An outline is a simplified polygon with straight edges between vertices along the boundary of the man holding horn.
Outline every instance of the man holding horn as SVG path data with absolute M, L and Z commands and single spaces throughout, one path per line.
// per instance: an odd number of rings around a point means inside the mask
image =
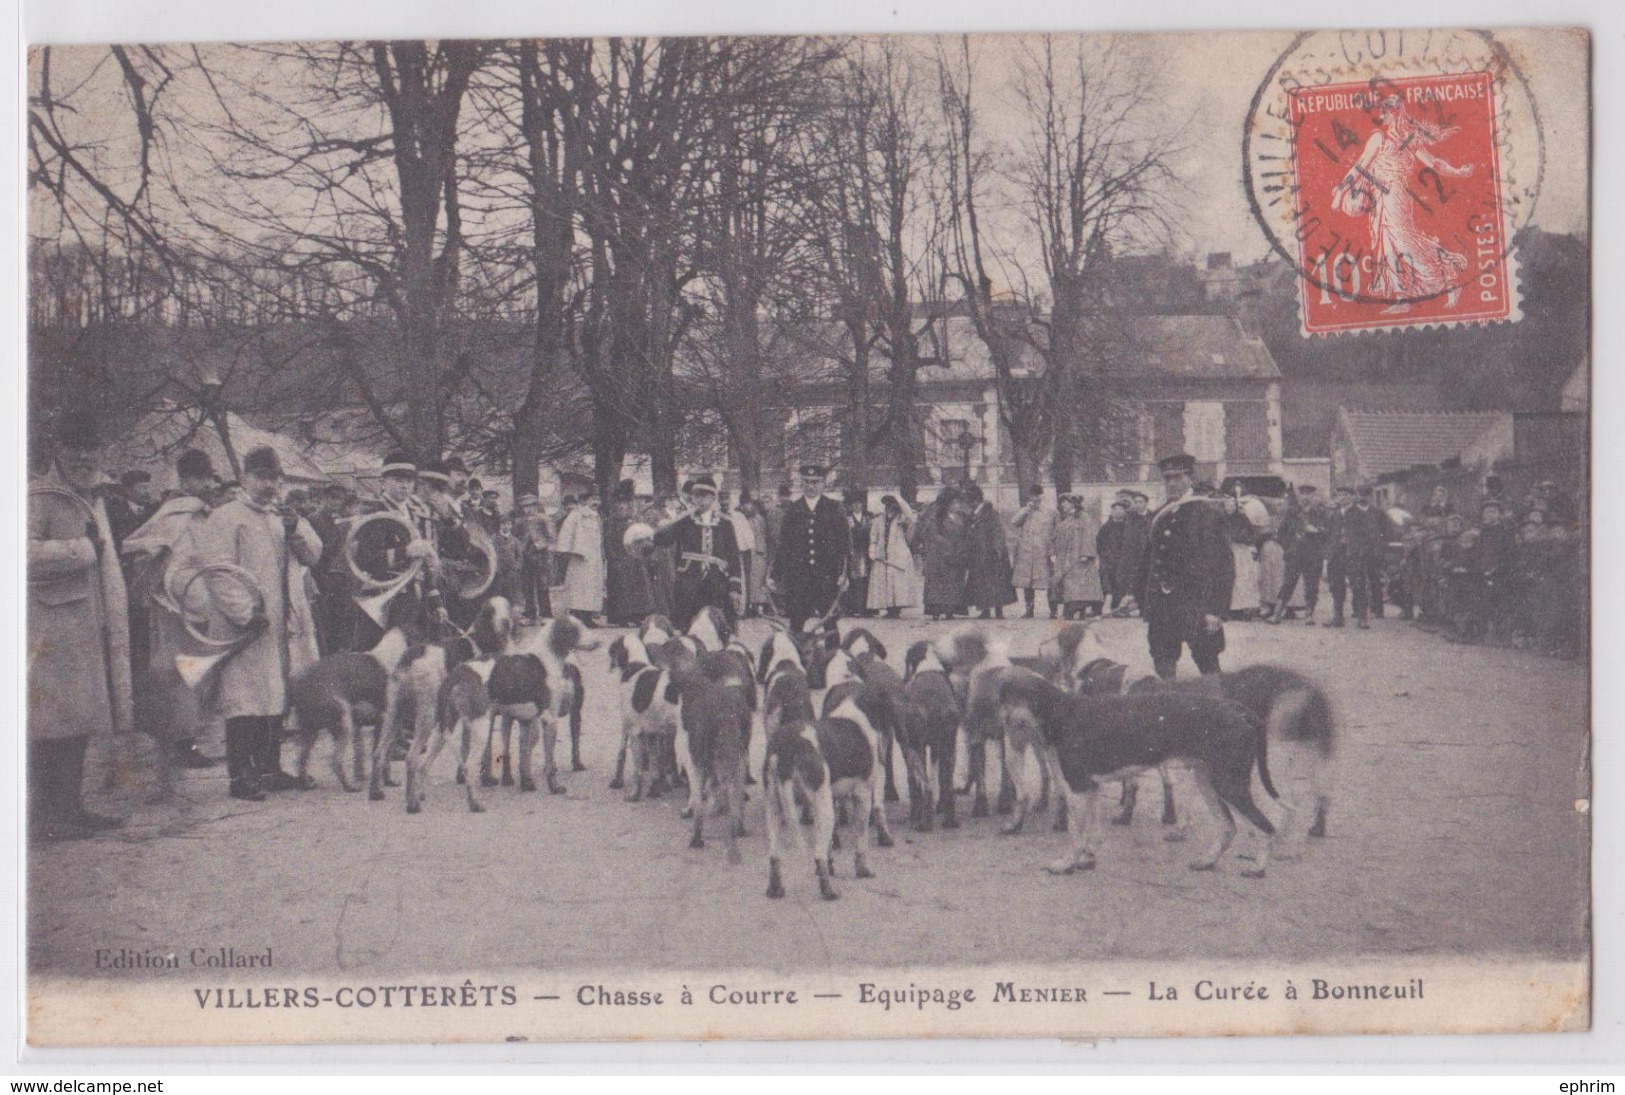
M 426 506 L 414 494 L 418 473 L 417 465 L 406 453 L 397 451 L 386 455 L 382 470 L 380 493 L 351 524 L 348 534 L 355 542 L 346 546 L 354 568 L 374 582 L 389 582 L 390 576 L 403 574 L 421 560 L 415 575 L 384 601 L 370 591 L 363 591 L 355 598 L 356 612 L 352 634 L 353 650 L 371 650 L 388 629 L 399 626 L 420 639 L 432 638 L 441 605 L 435 578 L 438 567 L 432 518 Z M 398 519 L 393 522 L 372 520 L 381 513 Z
M 42 840 L 82 839 L 124 823 L 86 810 L 80 795 L 90 736 L 127 733 L 132 725 L 127 596 L 103 496 L 98 492 L 108 481 L 100 468 L 106 437 L 103 423 L 86 411 L 67 411 L 55 424 L 51 467 L 30 484 L 28 519 L 28 626 L 29 674 L 28 781 L 31 838 Z
M 317 660 L 318 654 L 303 582 L 289 579 L 293 559 L 310 568 L 321 558 L 321 543 L 309 522 L 281 504 L 283 470 L 275 449 L 263 447 L 251 450 L 243 460 L 243 494 L 213 511 L 199 534 L 200 562 L 238 567 L 251 576 L 262 597 L 253 598 L 241 583 L 209 577 L 210 612 L 231 625 L 256 635 L 219 666 L 217 708 L 224 718 L 231 797 L 260 802 L 268 792 L 299 787 L 298 781 L 280 767 L 281 727 L 288 706 L 286 686 L 289 678 Z
M 198 536 L 212 510 L 206 499 L 212 494 L 217 482 L 209 456 L 200 449 L 187 449 L 176 462 L 178 493 L 166 500 L 148 520 L 124 539 L 122 553 L 134 563 L 132 573 L 138 576 L 132 584 L 131 596 L 145 596 L 153 606 L 146 615 L 150 626 L 150 656 L 147 668 L 148 673 L 174 671 L 176 655 L 189 652 L 185 626 L 172 601 L 171 578 L 177 571 L 196 564 L 198 556 Z M 175 763 L 194 769 L 212 767 L 215 762 L 198 751 L 193 734 L 184 734 L 161 744 Z

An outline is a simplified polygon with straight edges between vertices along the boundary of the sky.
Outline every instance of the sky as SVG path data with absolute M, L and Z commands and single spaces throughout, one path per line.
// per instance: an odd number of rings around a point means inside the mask
M 1174 249 L 1190 254 L 1227 250 L 1241 263 L 1267 256 L 1269 243 L 1250 213 L 1244 192 L 1241 134 L 1251 98 L 1292 35 L 1284 32 L 1190 32 L 1131 36 L 1131 44 L 1158 73 L 1156 88 L 1165 120 L 1188 125 L 1184 147 L 1173 162 L 1182 186 L 1178 193 Z M 1587 224 L 1587 59 L 1583 37 L 1548 33 L 1537 38 L 1528 32 L 1500 31 L 1499 35 L 1521 66 L 1540 116 L 1545 137 L 1546 163 L 1533 223 L 1550 231 L 1585 233 Z M 1024 120 L 1012 86 L 1021 42 L 1008 35 L 982 35 L 974 43 L 984 132 L 1002 139 L 1020 131 Z M 1032 277 L 1042 274 L 1018 218 L 1007 214 L 997 222 L 1005 239 L 1017 241 L 1007 248 Z M 114 160 L 122 154 L 117 133 L 128 129 L 130 119 L 119 102 L 112 66 L 103 64 L 115 134 L 102 154 Z M 68 73 L 106 55 L 100 47 L 86 47 L 75 57 L 63 46 L 55 50 L 59 87 Z M 170 94 L 201 115 L 210 110 L 206 95 L 180 87 Z M 936 49 L 932 38 L 911 38 L 918 56 L 929 57 Z

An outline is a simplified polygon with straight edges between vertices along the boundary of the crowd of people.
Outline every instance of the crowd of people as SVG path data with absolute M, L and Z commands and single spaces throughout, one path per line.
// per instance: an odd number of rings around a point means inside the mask
M 1376 506 L 1372 487 L 1338 487 L 1327 503 L 1312 485 L 1300 485 L 1277 504 L 1230 496 L 1221 499 L 1237 563 L 1230 615 L 1235 619 L 1257 618 L 1276 625 L 1293 618 L 1316 625 L 1323 575 L 1331 613 L 1324 626 L 1344 627 L 1350 614 L 1359 629 L 1394 608 L 1399 618 L 1455 643 L 1510 646 L 1573 658 L 1583 652 L 1586 642 L 1587 573 L 1584 559 L 1585 539 L 1574 506 L 1552 481 L 1539 481 L 1522 501 L 1510 498 L 1499 476 L 1487 476 L 1476 508 L 1460 513 L 1448 487 L 1437 486 L 1419 513 Z
M 732 619 L 769 614 L 796 628 L 827 615 L 1002 618 L 1016 604 L 1032 619 L 1043 600 L 1050 619 L 1138 613 L 1145 621 L 1158 672 L 1171 677 L 1184 643 L 1203 672 L 1216 672 L 1227 620 L 1316 622 L 1324 581 L 1331 627 L 1366 627 L 1388 607 L 1452 642 L 1510 645 L 1573 657 L 1587 642 L 1585 540 L 1574 505 L 1548 481 L 1515 503 L 1493 475 L 1474 514 L 1462 514 L 1442 486 L 1417 516 L 1376 506 L 1370 487 L 1339 487 L 1328 502 L 1304 484 L 1277 500 L 1217 492 L 1193 479 L 1195 460 L 1182 455 L 1162 461 L 1166 498 L 1154 511 L 1145 492 L 1121 489 L 1100 523 L 1082 495 L 1060 494 L 1053 507 L 1038 484 L 1007 522 L 976 483 L 950 484 L 918 512 L 899 494 L 885 494 L 873 513 L 862 490 L 829 497 L 829 468 L 808 463 L 771 504 L 743 492 L 733 498 L 706 474 L 687 481 L 675 495 L 637 498 L 630 480 L 618 485 L 604 514 L 596 494 L 565 495 L 552 510 L 527 493 L 510 510 L 456 458 L 418 464 L 401 452 L 385 457 L 374 498 L 334 485 L 286 491 L 279 455 L 268 447 L 246 453 L 238 479 L 223 481 L 204 451 L 187 450 L 175 464 L 176 487 L 160 494 L 145 470 L 108 481 L 101 468 L 107 439 L 93 418 L 67 413 L 56 426 L 52 461 L 30 488 L 31 807 L 42 836 L 81 837 L 118 823 L 86 811 L 78 795 L 90 734 L 132 727 L 142 691 L 192 650 L 173 575 L 183 568 L 209 576 L 183 585 L 204 598 L 202 614 L 235 639 L 195 697 L 199 716 L 224 720 L 230 794 L 251 801 L 301 784 L 279 764 L 289 681 L 326 653 L 371 650 L 389 628 L 432 639 L 468 626 L 484 597 L 503 594 L 530 623 L 569 612 L 588 624 L 630 625 L 658 613 L 682 626 L 708 605 Z M 184 732 L 162 742 L 174 763 L 201 768 L 217 764 Z

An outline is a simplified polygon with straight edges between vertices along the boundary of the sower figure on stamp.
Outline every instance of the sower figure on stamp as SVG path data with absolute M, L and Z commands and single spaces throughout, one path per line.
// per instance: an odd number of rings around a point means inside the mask
M 1164 679 L 1173 679 L 1183 646 L 1188 645 L 1201 675 L 1219 673 L 1219 654 L 1226 648 L 1222 621 L 1229 606 L 1234 578 L 1233 559 L 1222 513 L 1216 503 L 1191 493 L 1196 459 L 1181 453 L 1158 461 L 1169 497 L 1152 518 L 1149 543 L 1142 557 L 1138 601 L 1148 626 L 1148 641 L 1156 673 Z
M 711 476 L 700 476 L 691 483 L 691 511 L 664 524 L 654 534 L 655 545 L 672 548 L 676 562 L 676 574 L 673 586 L 673 624 L 684 630 L 702 607 L 711 606 L 722 612 L 731 629 L 735 622 L 732 599 L 733 588 L 741 582 L 739 555 L 732 525 L 716 508 L 717 488 Z
M 67 412 L 54 430 L 54 453 L 50 469 L 30 483 L 28 519 L 28 697 L 28 801 L 31 840 L 79 840 L 124 822 L 86 811 L 80 794 L 90 736 L 130 732 L 132 724 L 132 692 L 129 671 L 126 591 L 105 503 L 98 489 L 108 483 L 100 466 L 105 438 L 102 424 L 86 412 Z
M 826 615 L 834 610 L 842 585 L 849 550 L 848 523 L 839 503 L 822 495 L 828 471 L 823 465 L 805 464 L 799 470 L 803 497 L 788 504 L 783 514 L 769 588 L 778 595 L 780 608 L 786 613 L 792 631 L 798 634 L 807 619 Z

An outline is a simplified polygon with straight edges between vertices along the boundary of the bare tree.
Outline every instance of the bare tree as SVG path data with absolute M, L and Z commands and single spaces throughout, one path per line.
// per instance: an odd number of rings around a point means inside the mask
M 706 185 L 697 220 L 696 257 L 702 276 L 695 290 L 714 320 L 694 327 L 690 358 L 709 405 L 724 427 L 740 470 L 742 488 L 757 493 L 771 436 L 781 427 L 785 398 L 807 381 L 798 359 L 771 345 L 783 342 L 786 330 L 809 323 L 817 311 L 815 255 L 807 241 L 808 206 L 818 186 L 814 146 L 804 137 L 818 118 L 829 90 L 826 73 L 835 49 L 824 40 L 805 38 L 718 39 L 707 94 L 710 110 L 702 177 Z
M 1026 48 L 1018 70 L 1017 93 L 1030 124 L 1014 157 L 1013 180 L 1041 249 L 1052 308 L 1043 349 L 1053 475 L 1060 490 L 1068 490 L 1081 454 L 1097 455 L 1110 444 L 1114 413 L 1110 366 L 1135 352 L 1134 325 L 1110 299 L 1102 274 L 1113 256 L 1165 241 L 1171 236 L 1167 199 L 1178 183 L 1169 166 L 1182 132 L 1162 119 L 1157 66 L 1137 47 L 1115 38 L 1057 40 L 1048 34 Z
M 447 441 L 447 408 L 463 388 L 472 362 L 468 355 L 447 353 L 441 339 L 457 304 L 462 241 L 459 150 L 463 104 L 471 79 L 490 49 L 488 43 L 401 41 L 277 47 L 238 47 L 224 54 L 198 50 L 195 60 L 215 93 L 216 170 L 240 186 L 219 213 L 295 246 L 305 262 L 330 268 L 346 291 L 347 315 L 365 314 L 376 304 L 392 317 L 393 352 L 381 355 L 339 352 L 351 384 L 389 439 L 422 460 L 437 456 Z
M 1048 453 L 1058 487 L 1068 489 L 1081 453 L 1106 446 L 1115 412 L 1106 363 L 1132 353 L 1133 330 L 1107 306 L 1099 271 L 1114 254 L 1167 232 L 1166 194 L 1176 183 L 1169 164 L 1181 131 L 1164 123 L 1155 94 L 1155 68 L 1114 40 L 1097 47 L 1079 38 L 1060 50 L 1047 35 L 1025 46 L 1016 91 L 1023 113 L 1022 135 L 1009 151 L 1013 167 L 1003 181 L 993 169 L 994 143 L 982 132 L 975 93 L 975 67 L 968 38 L 938 55 L 939 82 L 950 153 L 944 178 L 953 220 L 947 277 L 959 284 L 978 336 L 989 349 L 1002 422 L 1010 434 L 1018 481 L 1025 492 Z M 988 203 L 1016 206 L 1036 234 L 1050 311 L 1045 317 L 1018 255 L 1000 249 L 987 228 Z M 1002 300 L 995 298 L 994 263 L 1018 273 Z
M 851 472 L 857 485 L 868 485 L 872 450 L 885 448 L 895 463 L 901 493 L 912 502 L 918 492 L 919 370 L 938 361 L 926 338 L 933 315 L 916 307 L 916 302 L 937 295 L 932 259 L 940 227 L 927 180 L 938 151 L 932 136 L 929 110 L 916 82 L 917 59 L 896 39 L 853 42 L 841 66 L 839 90 L 822 127 L 822 168 L 812 229 L 822 254 L 825 284 L 846 339 Z M 884 391 L 872 390 L 875 357 L 883 361 Z

